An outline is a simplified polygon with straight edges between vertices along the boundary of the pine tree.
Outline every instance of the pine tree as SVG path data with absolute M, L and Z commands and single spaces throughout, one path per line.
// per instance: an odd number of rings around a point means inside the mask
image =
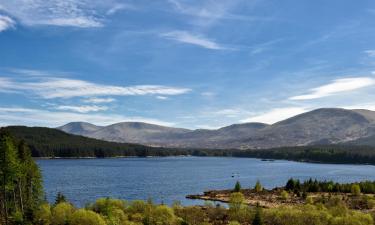
M 263 225 L 262 213 L 261 208 L 259 205 L 259 202 L 256 207 L 255 215 L 253 221 L 252 220 L 252 225 Z
M 240 192 L 241 190 L 241 185 L 239 181 L 236 182 L 236 183 L 233 191 L 236 192 Z
M 29 221 L 32 219 L 33 213 L 41 201 L 43 193 L 41 175 L 38 166 L 33 160 L 28 146 L 22 141 L 18 144 L 10 135 L 2 130 L 0 130 L 0 172 L 1 180 L 0 178 L 2 208 L 0 216 L 0 223 L 8 224 L 8 220 L 17 221 Z
M 64 195 L 60 192 L 58 192 L 56 197 L 54 205 L 56 205 L 63 202 L 67 202 L 65 195 Z

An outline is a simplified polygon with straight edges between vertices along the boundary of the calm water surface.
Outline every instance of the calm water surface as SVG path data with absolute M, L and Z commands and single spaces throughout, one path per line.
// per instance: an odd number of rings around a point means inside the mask
M 322 180 L 332 180 L 340 182 L 351 182 L 365 180 L 375 180 L 375 166 L 363 165 L 342 165 L 302 163 L 286 161 L 262 161 L 258 159 L 244 158 L 186 157 L 168 157 L 164 158 L 131 158 L 109 159 L 76 159 L 38 160 L 43 175 L 45 192 L 49 201 L 53 202 L 58 191 L 66 195 L 68 199 L 78 206 L 82 206 L 100 197 L 111 197 L 129 200 L 141 199 L 145 200 L 151 197 L 157 203 L 163 202 L 170 204 L 174 201 L 179 201 L 186 205 L 200 203 L 195 200 L 186 200 L 185 195 L 201 193 L 206 190 L 232 188 L 236 180 L 240 181 L 243 187 L 253 186 L 258 178 L 266 188 L 284 185 L 290 177 L 302 179 L 316 178 Z

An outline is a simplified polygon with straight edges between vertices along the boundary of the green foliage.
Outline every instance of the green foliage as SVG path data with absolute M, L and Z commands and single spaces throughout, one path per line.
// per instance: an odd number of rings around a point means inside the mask
M 373 221 L 372 217 L 368 214 L 363 213 L 354 211 L 347 210 L 343 210 L 340 206 L 336 206 L 331 208 L 322 207 L 318 206 L 306 205 L 307 206 L 295 207 L 284 207 L 269 209 L 264 212 L 264 220 L 265 224 L 280 225 L 295 225 L 308 224 L 331 225 L 372 225 Z M 335 212 L 341 212 L 338 214 Z
M 356 183 L 347 183 L 345 184 L 335 183 L 332 181 L 320 181 L 311 179 L 307 180 L 302 183 L 298 180 L 292 179 L 291 177 L 285 185 L 285 189 L 291 192 L 297 193 L 304 192 L 317 192 L 340 193 L 351 193 L 355 195 L 359 195 L 360 193 L 371 194 L 375 194 L 375 182 L 367 181 L 360 182 Z
M 361 193 L 361 189 L 359 185 L 357 184 L 353 184 L 351 187 L 351 193 L 356 196 L 359 196 Z
M 53 225 L 62 225 L 69 224 L 69 219 L 73 213 L 74 211 L 74 207 L 69 203 L 65 202 L 61 202 L 53 207 L 52 212 L 52 221 Z
M 241 221 L 242 218 L 243 220 L 243 213 L 244 213 L 243 209 L 246 207 L 244 203 L 244 196 L 243 194 L 239 192 L 236 192 L 231 194 L 229 204 L 229 215 L 231 219 L 232 220 L 237 221 Z
M 306 202 L 305 200 L 306 204 L 310 204 L 310 205 L 314 204 L 314 200 L 312 196 L 307 196 L 306 198 Z
M 237 225 L 241 224 L 248 225 L 299 225 L 303 224 L 326 225 L 373 225 L 373 217 L 369 214 L 348 209 L 343 201 L 338 198 L 333 197 L 325 204 L 289 206 L 267 209 L 263 209 L 258 206 L 254 208 L 247 207 L 244 203 L 244 198 L 241 193 L 237 192 L 231 194 L 231 201 L 228 209 L 212 206 L 190 206 L 184 207 L 180 205 L 176 205 L 172 208 L 165 205 L 155 205 L 151 202 L 135 201 L 128 204 L 121 200 L 105 198 L 99 199 L 94 203 L 85 209 L 76 209 L 66 202 L 60 203 L 52 208 L 47 204 L 42 204 L 36 212 L 35 217 L 34 224 L 47 225 L 58 225 L 62 224 L 67 225 L 210 225 L 208 224 L 222 225 L 226 224 Z
M 268 159 L 283 159 L 296 161 L 311 162 L 334 163 L 366 164 L 375 164 L 375 152 L 373 146 L 361 146 L 349 145 L 345 146 L 341 145 L 328 145 L 326 146 L 309 146 L 287 147 L 283 147 L 270 149 L 250 150 L 246 150 L 227 152 L 227 155 L 230 155 L 234 157 L 246 157 Z
M 17 142 L 6 132 L 0 128 L 0 184 L 1 192 L 0 199 L 3 206 L 0 215 L 0 223 L 11 220 L 15 223 L 23 222 L 21 223 L 27 223 L 32 220 L 33 215 L 43 198 L 41 174 L 37 165 L 33 160 L 29 149 L 23 141 Z
M 51 208 L 49 204 L 41 204 L 38 209 L 35 213 L 34 218 L 35 216 L 34 220 L 35 224 L 42 225 L 50 225 L 52 220 L 52 217 Z
M 254 218 L 252 222 L 252 225 L 261 225 L 265 224 L 263 222 L 262 214 L 262 210 L 259 205 L 257 205 Z
M 237 181 L 233 190 L 235 192 L 240 192 L 241 190 L 241 185 L 239 181 Z
M 259 180 L 257 180 L 256 185 L 255 183 L 254 189 L 256 192 L 260 192 L 264 189 L 263 188 Z
M 70 225 L 106 225 L 106 223 L 102 217 L 98 214 L 90 210 L 83 209 L 79 209 L 73 213 L 70 219 Z
M 229 221 L 228 225 L 242 225 L 237 221 Z
M 56 205 L 63 202 L 67 202 L 67 200 L 65 196 L 60 192 L 58 192 L 55 200 L 55 205 Z
M 287 191 L 283 190 L 280 195 L 281 199 L 283 200 L 287 200 L 289 197 L 289 193 Z

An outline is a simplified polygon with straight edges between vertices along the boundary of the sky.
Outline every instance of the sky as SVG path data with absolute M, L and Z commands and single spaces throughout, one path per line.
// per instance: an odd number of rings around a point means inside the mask
M 0 0 L 0 126 L 19 125 L 56 127 L 72 121 L 82 121 L 100 125 L 107 125 L 119 122 L 136 121 L 193 129 L 213 129 L 236 123 L 254 122 L 273 123 L 304 112 L 322 107 L 360 108 L 375 110 L 375 1 L 325 0 L 122 0 Z

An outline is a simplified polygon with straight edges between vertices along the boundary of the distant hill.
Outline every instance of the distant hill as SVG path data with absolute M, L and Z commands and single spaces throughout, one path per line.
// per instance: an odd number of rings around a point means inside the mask
M 375 151 L 374 147 L 364 146 L 358 146 L 358 143 L 353 143 L 342 145 L 326 145 L 304 146 L 278 148 L 268 149 L 247 150 L 225 149 L 227 150 L 215 149 L 204 149 L 200 148 L 194 149 L 163 148 L 151 147 L 136 144 L 118 143 L 104 141 L 66 133 L 55 129 L 38 127 L 11 126 L 11 127 L 0 128 L 0 132 L 8 132 L 17 139 L 15 141 L 25 141 L 32 151 L 32 157 L 97 157 L 135 157 L 158 156 L 187 156 L 191 155 L 196 156 L 209 156 L 224 157 L 228 156 L 235 157 L 247 157 L 267 159 L 282 159 L 300 161 L 335 163 L 368 164 L 375 164 Z M 220 131 L 231 129 L 232 127 Z
M 358 141 L 356 144 L 360 144 L 361 140 L 365 140 L 369 143 L 366 138 L 371 138 L 375 133 L 375 112 L 367 110 L 349 110 L 337 108 L 322 108 L 298 115 L 280 122 L 270 125 L 259 123 L 253 123 L 237 124 L 225 127 L 215 130 L 208 130 L 204 129 L 192 130 L 168 127 L 138 122 L 125 122 L 102 127 L 87 123 L 76 122 L 57 128 L 66 132 L 104 140 L 128 143 L 136 143 L 151 146 L 175 147 L 190 148 L 204 148 L 219 149 L 234 148 L 245 149 L 250 148 L 255 149 L 280 147 L 289 146 L 302 146 L 322 144 L 326 145 Z
M 19 140 L 24 140 L 29 146 L 31 148 L 33 157 L 103 157 L 126 156 L 154 156 L 175 155 L 186 154 L 172 149 L 156 148 L 135 144 L 119 143 L 109 142 L 66 133 L 57 129 L 38 127 L 12 126 L 1 128 L 0 130 L 8 132 Z

